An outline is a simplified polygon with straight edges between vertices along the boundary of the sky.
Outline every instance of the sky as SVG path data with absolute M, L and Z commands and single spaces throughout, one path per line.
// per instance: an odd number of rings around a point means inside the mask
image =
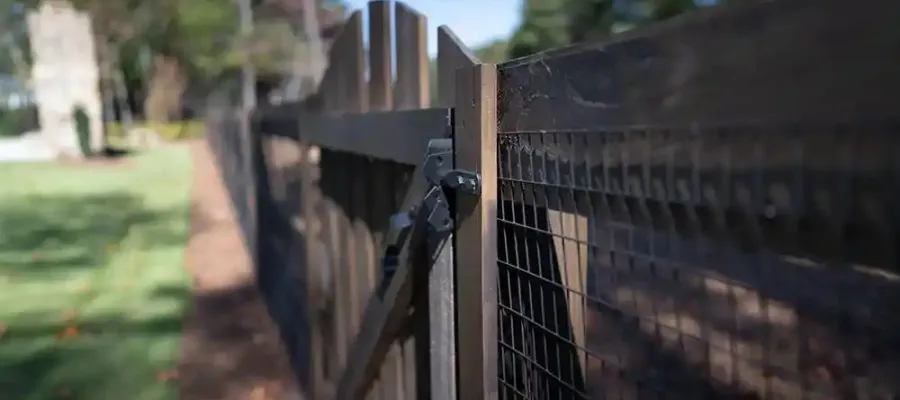
M 433 56 L 437 53 L 436 40 L 436 30 L 438 26 L 447 25 L 469 48 L 475 48 L 494 39 L 508 36 L 518 26 L 520 13 L 521 0 L 405 0 L 404 2 L 427 17 L 429 29 L 428 34 L 429 43 L 428 47 L 429 55 Z M 365 9 L 368 0 L 347 0 L 352 10 Z M 364 36 L 367 36 L 367 28 L 364 28 Z M 366 42 L 368 37 L 363 37 Z

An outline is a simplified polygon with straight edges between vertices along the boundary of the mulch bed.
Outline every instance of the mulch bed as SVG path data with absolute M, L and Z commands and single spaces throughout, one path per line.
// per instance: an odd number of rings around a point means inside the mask
M 194 186 L 192 194 L 191 232 L 186 257 L 186 265 L 193 279 L 193 308 L 186 317 L 181 359 L 176 378 L 179 382 L 183 400 L 281 400 L 301 398 L 290 368 L 286 351 L 279 340 L 277 328 L 269 318 L 262 299 L 255 286 L 253 272 L 239 233 L 235 217 L 210 151 L 203 141 L 190 143 L 194 167 Z

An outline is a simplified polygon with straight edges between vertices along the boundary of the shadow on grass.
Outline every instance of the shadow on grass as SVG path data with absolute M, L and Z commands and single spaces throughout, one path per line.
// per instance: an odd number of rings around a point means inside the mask
M 180 229 L 167 225 L 174 220 L 184 220 L 188 211 L 184 209 L 158 211 L 147 209 L 140 197 L 128 193 L 120 192 L 105 194 L 42 196 L 25 196 L 4 201 L 0 206 L 0 274 L 65 274 L 73 270 L 104 266 L 112 252 L 128 234 L 130 229 L 139 226 L 142 233 L 142 247 L 151 248 L 158 246 L 183 245 L 185 237 Z
M 111 267 L 111 257 L 125 253 L 124 246 L 134 246 L 140 251 L 184 245 L 187 207 L 158 210 L 147 208 L 140 196 L 123 192 L 78 195 L 31 195 L 6 198 L 0 205 L 0 287 L 0 303 L 15 302 L 14 307 L 0 307 L 0 399 L 65 399 L 140 398 L 129 393 L 129 387 L 138 390 L 152 380 L 160 364 L 175 354 L 181 330 L 181 310 L 189 296 L 183 294 L 180 303 L 143 299 L 130 293 L 134 288 L 106 288 L 102 290 L 120 290 L 125 298 L 144 301 L 156 311 L 137 315 L 127 308 L 118 308 L 118 294 L 105 292 L 97 293 L 113 305 L 102 312 L 77 317 L 77 334 L 63 335 L 68 324 L 61 316 L 65 310 L 53 307 L 78 307 L 77 298 L 86 297 L 72 293 L 69 283 L 76 279 L 108 279 L 91 271 Z M 158 312 L 161 303 L 166 312 Z M 138 243 L 122 243 L 134 239 Z M 152 390 L 172 390 L 161 387 Z
M 124 147 L 114 146 L 105 146 L 100 154 L 105 158 L 116 159 L 134 155 L 134 151 L 130 149 Z
M 204 318 L 188 318 L 189 324 L 184 327 L 181 312 L 140 320 L 130 319 L 128 315 L 113 315 L 78 320 L 79 332 L 77 337 L 65 338 L 60 336 L 61 326 L 56 315 L 24 316 L 8 322 L 7 332 L 0 342 L 0 391 L 2 398 L 90 400 L 120 398 L 151 399 L 176 398 L 177 389 L 190 398 L 240 398 L 245 395 L 241 390 L 271 385 L 279 375 L 278 367 L 272 360 L 281 346 L 261 342 L 277 340 L 278 335 L 265 332 L 268 317 L 255 284 L 249 281 L 244 285 L 194 295 L 192 312 Z M 167 301 L 182 301 L 191 297 L 189 287 L 165 286 L 154 291 L 150 302 Z M 181 365 L 173 365 L 167 361 L 180 346 L 183 357 Z M 170 380 L 166 374 L 177 369 L 179 373 L 176 380 Z
M 48 315 L 22 317 L 26 322 L 16 319 L 10 320 L 5 336 L 0 342 L 0 391 L 9 399 L 36 400 L 62 398 L 73 399 L 138 398 L 167 398 L 160 394 L 173 391 L 171 387 L 153 384 L 156 374 L 168 367 L 166 361 L 177 348 L 181 322 L 176 315 L 141 321 L 128 321 L 125 315 L 115 315 L 78 321 L 79 331 L 77 336 L 61 337 L 61 324 Z

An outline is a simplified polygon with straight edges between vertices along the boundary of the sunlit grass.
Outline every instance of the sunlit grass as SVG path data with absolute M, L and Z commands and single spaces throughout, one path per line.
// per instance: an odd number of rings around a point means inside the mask
M 189 214 L 190 159 L 185 146 L 167 147 L 123 160 L 120 165 L 0 164 L 0 347 L 0 398 L 20 400 L 67 399 L 113 400 L 177 398 L 176 386 L 163 376 L 177 364 L 182 316 L 189 300 L 188 281 L 182 263 L 188 230 Z

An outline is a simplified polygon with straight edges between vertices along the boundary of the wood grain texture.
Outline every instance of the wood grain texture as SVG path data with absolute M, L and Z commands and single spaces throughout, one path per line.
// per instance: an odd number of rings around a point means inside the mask
M 426 108 L 429 102 L 429 61 L 427 51 L 427 18 L 404 3 L 398 1 L 395 5 L 396 29 L 397 61 L 396 69 L 397 73 L 396 83 L 394 89 L 394 110 Z
M 370 46 L 369 50 L 370 94 L 370 110 L 391 110 L 393 105 L 393 43 L 391 32 L 393 24 L 390 1 L 384 0 L 370 1 L 368 5 L 369 15 L 369 34 Z M 398 398 L 397 388 L 401 385 L 400 378 L 399 349 L 394 348 L 382 369 L 380 386 L 383 397 L 387 399 Z M 376 168 L 382 168 L 381 174 L 391 174 L 392 169 L 379 164 Z M 399 142 L 384 139 L 381 143 L 399 144 Z M 410 150 L 415 153 L 415 148 Z M 379 257 L 382 253 L 377 253 Z
M 429 100 L 429 75 L 427 47 L 427 18 L 402 2 L 395 2 L 394 6 L 396 22 L 395 32 L 396 44 L 396 81 L 394 85 L 394 109 L 398 110 L 427 108 Z M 419 398 L 418 393 L 430 393 L 430 366 L 427 362 L 429 357 L 430 335 L 428 301 L 427 297 L 423 299 L 414 299 L 414 307 L 418 312 L 411 322 L 414 326 L 411 336 L 399 339 L 402 347 L 400 359 L 403 366 L 403 392 L 400 398 L 409 399 Z M 427 273 L 423 278 L 418 270 L 413 277 L 416 285 L 427 285 Z M 422 361 L 421 365 L 417 365 L 417 361 Z
M 332 149 L 370 157 L 375 159 L 391 161 L 406 165 L 418 165 L 422 163 L 428 140 L 447 136 L 450 113 L 448 109 L 423 109 L 392 112 L 373 112 L 362 114 L 352 114 L 325 116 L 310 116 L 297 122 L 307 127 L 301 134 L 300 140 L 313 144 Z
M 440 26 L 437 31 L 438 51 L 438 86 L 439 96 L 437 105 L 441 107 L 452 107 L 455 101 L 456 79 L 455 74 L 457 69 L 466 67 L 470 67 L 480 62 L 471 50 L 463 44 L 459 38 L 455 35 L 449 27 L 445 26 Z
M 413 249 L 404 245 L 399 258 L 399 265 L 383 296 L 372 296 L 365 310 L 361 331 L 350 351 L 358 361 L 345 370 L 337 389 L 337 398 L 350 400 L 363 397 L 368 390 L 381 369 L 381 383 L 385 389 L 398 388 L 402 387 L 402 380 L 397 379 L 398 386 L 393 386 L 394 382 L 385 382 L 384 372 L 390 368 L 398 368 L 390 371 L 402 373 L 402 363 L 387 363 L 381 367 L 392 348 L 400 349 L 394 344 L 398 333 L 407 321 L 413 293 L 413 282 L 410 262 Z M 409 187 L 403 201 L 401 209 L 409 209 L 420 202 L 429 186 L 421 174 L 421 170 L 416 169 L 412 183 Z M 396 243 L 396 232 L 392 231 L 384 243 Z M 384 254 L 384 248 L 377 254 Z
M 368 7 L 369 13 L 369 92 L 370 98 L 369 109 L 374 110 L 388 110 L 392 108 L 392 52 L 391 27 L 392 22 L 391 15 L 390 2 L 386 0 L 369 1 Z
M 549 229 L 553 236 L 553 245 L 562 285 L 565 287 L 565 300 L 567 304 L 572 335 L 572 339 L 575 345 L 573 350 L 582 370 L 586 368 L 586 354 L 583 349 L 586 349 L 585 334 L 586 303 L 587 283 L 588 257 L 588 216 L 579 214 L 548 210 L 547 215 Z
M 460 350 L 457 354 L 458 364 L 458 396 L 464 399 L 498 399 L 497 348 L 497 181 L 497 71 L 494 65 L 481 64 L 457 70 L 455 101 L 455 168 L 480 173 L 482 185 L 480 196 L 475 196 L 459 193 L 456 199 L 456 273 L 457 331 L 465 333 L 458 338 Z
M 455 400 L 457 396 L 457 333 L 455 300 L 456 292 L 454 267 L 455 237 L 441 251 L 433 266 L 429 280 L 429 298 L 432 352 L 431 372 L 432 389 L 431 398 L 435 400 Z M 437 30 L 438 40 L 438 74 L 439 88 L 438 105 L 442 107 L 453 107 L 455 100 L 456 69 L 472 67 L 479 62 L 468 48 L 464 46 L 448 27 L 442 26 Z

